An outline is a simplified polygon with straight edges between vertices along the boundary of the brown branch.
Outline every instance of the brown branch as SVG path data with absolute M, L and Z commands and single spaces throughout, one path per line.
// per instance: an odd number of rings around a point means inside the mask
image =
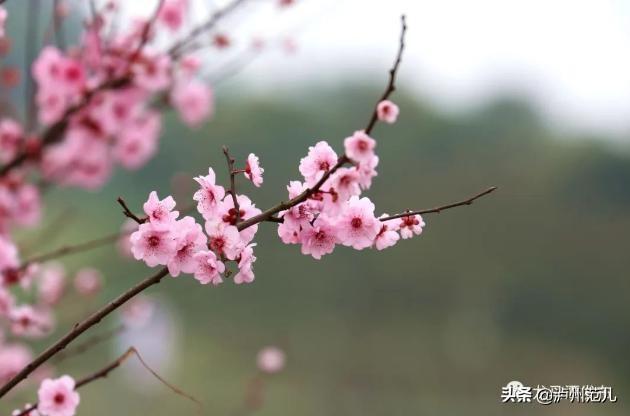
M 135 347 L 131 347 L 115 360 L 101 369 L 77 381 L 75 385 L 75 390 L 76 390 L 94 381 L 107 377 L 111 372 L 120 367 L 130 358 L 134 356 L 138 359 L 142 366 L 158 380 L 174 393 L 191 401 L 197 405 L 200 415 L 203 408 L 202 403 L 194 397 L 186 393 L 182 390 L 168 382 L 162 377 L 146 363 L 138 351 Z M 26 416 L 38 407 L 38 403 L 29 406 L 14 416 Z
M 223 146 L 223 152 L 226 158 L 227 163 L 230 176 L 230 192 L 236 214 L 236 223 L 240 222 L 241 219 L 240 214 L 240 209 L 238 201 L 236 192 L 235 179 L 237 172 L 234 167 L 235 161 L 230 155 L 227 146 Z
M 0 398 L 4 396 L 14 387 L 29 376 L 35 370 L 65 348 L 81 335 L 128 301 L 146 289 L 160 282 L 164 277 L 168 275 L 168 268 L 163 268 L 155 274 L 146 278 L 91 315 L 83 321 L 74 325 L 72 329 L 65 335 L 41 353 L 31 362 L 0 388 Z
M 472 205 L 474 201 L 493 192 L 498 189 L 495 185 L 465 200 L 433 208 L 416 211 L 409 211 L 382 218 L 380 218 L 380 221 L 387 221 L 399 218 L 407 217 L 417 215 L 436 213 L 449 209 L 461 206 L 465 206 Z
M 135 221 L 136 223 L 141 224 L 145 223 L 148 219 L 149 218 L 145 217 L 141 218 L 135 215 L 128 207 L 126 203 L 122 197 L 118 197 L 117 202 L 122 206 L 123 210 L 123 214 L 127 217 Z

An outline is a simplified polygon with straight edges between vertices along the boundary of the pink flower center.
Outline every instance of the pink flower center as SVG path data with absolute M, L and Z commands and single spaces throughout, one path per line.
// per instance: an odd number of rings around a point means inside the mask
M 403 225 L 407 227 L 412 227 L 416 225 L 419 225 L 419 220 L 414 216 L 406 216 L 408 217 L 403 217 Z
M 159 246 L 160 242 L 160 238 L 159 237 L 154 235 L 148 238 L 148 245 L 151 247 L 155 247 Z
M 362 225 L 362 219 L 358 217 L 356 217 L 351 220 L 351 226 L 354 228 L 360 228 Z
M 226 243 L 224 238 L 221 236 L 211 239 L 209 246 L 209 248 L 218 253 L 223 253 L 224 248 Z
M 237 213 L 235 208 L 230 208 L 227 214 L 222 217 L 223 221 L 232 225 L 236 225 L 237 219 Z M 241 220 L 244 219 L 245 211 L 240 209 L 239 214 Z
M 321 161 L 319 165 L 319 169 L 324 171 L 328 171 L 330 167 L 329 163 L 326 161 Z
M 320 230 L 315 235 L 316 240 L 321 241 L 325 240 L 327 235 L 326 234 L 325 232 Z
M 20 279 L 20 275 L 17 269 L 10 268 L 12 269 L 6 269 L 4 272 L 4 281 L 7 286 L 12 285 L 18 283 Z
M 56 393 L 53 399 L 54 403 L 57 405 L 62 405 L 65 401 L 65 395 L 61 393 Z
M 368 150 L 368 145 L 366 141 L 364 140 L 359 140 L 357 144 L 358 149 L 363 152 L 367 150 Z

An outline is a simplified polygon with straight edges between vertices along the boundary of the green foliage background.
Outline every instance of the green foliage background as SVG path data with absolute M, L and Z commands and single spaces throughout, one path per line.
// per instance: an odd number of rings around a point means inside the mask
M 255 354 L 262 345 L 281 344 L 289 351 L 287 371 L 269 379 L 266 400 L 258 415 L 325 415 L 456 414 L 479 415 L 618 415 L 627 414 L 630 305 L 629 257 L 630 159 L 626 151 L 589 138 L 565 137 L 546 128 L 526 104 L 508 98 L 466 114 L 446 115 L 408 97 L 397 96 L 403 115 L 396 126 L 377 126 L 379 174 L 369 194 L 381 212 L 393 213 L 408 208 L 422 208 L 461 199 L 494 184 L 500 191 L 470 206 L 427 217 L 425 234 L 384 252 L 339 249 L 319 262 L 299 254 L 299 248 L 279 243 L 274 225 L 264 223 L 259 231 L 255 283 L 249 286 L 200 287 L 191 277 L 168 279 L 153 290 L 168 307 L 176 326 L 177 349 L 165 377 L 206 403 L 206 414 L 231 415 L 242 403 L 245 385 L 255 370 Z M 219 97 L 216 120 L 193 133 L 169 115 L 159 156 L 137 173 L 118 171 L 113 181 L 97 193 L 58 189 L 48 194 L 49 220 L 70 206 L 76 217 L 39 251 L 111 232 L 123 222 L 115 197 L 121 195 L 137 208 L 152 189 L 171 194 L 174 173 L 185 175 L 184 185 L 194 187 L 191 178 L 213 166 L 222 182 L 227 179 L 220 147 L 225 143 L 241 161 L 251 152 L 258 154 L 266 170 L 265 184 L 257 190 L 241 180 L 240 188 L 264 208 L 286 197 L 285 184 L 299 176 L 297 166 L 308 145 L 325 138 L 339 150 L 343 138 L 364 124 L 378 91 L 348 86 L 337 88 L 315 88 L 285 97 L 238 96 Z M 195 407 L 155 383 L 148 391 L 132 388 L 139 383 L 119 373 L 83 389 L 80 415 L 193 414 Z M 528 384 L 611 384 L 620 398 L 617 405 L 508 406 L 500 404 L 500 388 L 514 378 Z M 67 328 L 77 316 L 99 305 L 151 272 L 141 264 L 122 259 L 110 247 L 64 260 L 71 270 L 88 263 L 103 270 L 108 280 L 102 297 L 88 304 L 75 298 L 63 309 L 61 329 Z M 65 363 L 60 370 L 81 377 L 117 355 L 110 345 L 105 345 Z M 190 192 L 175 192 L 181 207 L 190 203 Z M 113 327 L 117 320 L 111 318 L 102 325 Z

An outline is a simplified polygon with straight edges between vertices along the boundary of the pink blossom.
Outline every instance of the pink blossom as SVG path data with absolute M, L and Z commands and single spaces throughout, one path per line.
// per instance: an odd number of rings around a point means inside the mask
M 360 162 L 357 168 L 359 175 L 359 182 L 362 189 L 369 189 L 372 183 L 372 179 L 377 175 L 376 167 L 379 162 L 379 157 L 375 155 L 366 161 Z
M 348 200 L 351 196 L 360 195 L 361 191 L 360 186 L 360 174 L 358 170 L 354 168 L 340 168 L 331 176 L 330 185 L 337 193 L 339 197 L 342 201 Z
M 84 268 L 79 270 L 76 274 L 74 281 L 74 287 L 77 292 L 78 293 L 83 296 L 91 296 L 97 293 L 101 290 L 102 286 L 102 280 L 103 280 L 101 272 L 96 269 L 92 268 Z
M 13 120 L 7 118 L 0 121 L 0 161 L 5 163 L 13 159 L 17 153 L 20 145 L 23 139 L 23 130 L 20 124 Z
M 302 245 L 301 250 L 302 254 L 310 254 L 316 259 L 320 259 L 323 255 L 332 253 L 336 244 L 339 242 L 336 229 L 328 218 L 322 215 L 321 215 L 314 221 L 313 226 L 306 227 L 301 233 L 299 237 Z
M 134 64 L 132 67 L 134 74 L 134 82 L 140 87 L 151 92 L 157 92 L 165 89 L 171 84 L 171 76 L 170 72 L 171 66 L 171 61 L 168 55 L 164 54 L 157 54 L 159 55 L 147 56 L 145 54 L 143 62 Z
M 47 147 L 44 153 L 41 167 L 45 177 L 49 180 L 62 185 L 78 186 L 89 189 L 95 189 L 101 187 L 111 175 L 112 163 L 107 142 L 99 140 L 94 140 L 93 134 L 81 127 L 70 128 L 66 134 L 66 138 L 63 142 Z
M 15 204 L 12 219 L 14 221 L 18 224 L 26 226 L 33 226 L 38 224 L 41 218 L 41 203 L 40 192 L 37 186 L 33 185 L 34 184 L 23 183 L 15 189 L 13 196 Z
M 221 186 L 215 184 L 215 174 L 213 169 L 209 167 L 208 175 L 204 176 L 194 177 L 195 181 L 199 183 L 201 189 L 195 192 L 193 199 L 198 202 L 197 207 L 198 212 L 207 220 L 212 219 L 217 211 L 219 204 L 225 195 L 225 189 Z
M 300 160 L 299 171 L 304 177 L 309 187 L 312 186 L 320 179 L 323 174 L 333 168 L 337 162 L 337 155 L 331 147 L 324 141 L 320 141 L 314 146 L 309 147 L 308 155 Z
M 269 346 L 264 348 L 260 350 L 257 356 L 257 365 L 260 371 L 271 374 L 276 373 L 282 370 L 285 366 L 286 358 L 284 351 L 277 347 L 273 346 Z
M 374 217 L 374 204 L 367 198 L 360 199 L 356 196 L 352 196 L 344 208 L 336 224 L 338 231 L 338 236 L 342 244 L 360 250 L 371 246 L 381 227 L 380 221 Z
M 253 264 L 256 260 L 256 257 L 254 255 L 253 248 L 257 244 L 251 244 L 242 249 L 238 260 L 238 265 L 239 271 L 234 277 L 234 284 L 250 283 L 254 281 L 255 277 L 253 271 Z
M 27 347 L 20 344 L 4 344 L 0 346 L 0 382 L 4 383 L 13 377 L 29 363 L 32 359 L 32 353 Z
M 182 74 L 184 78 L 189 78 L 196 74 L 201 66 L 201 60 L 197 56 L 191 55 L 187 55 L 182 57 L 179 61 L 181 74 Z
M 367 162 L 374 157 L 374 149 L 376 145 L 376 141 L 369 136 L 363 131 L 356 131 L 352 136 L 345 139 L 344 142 L 344 146 L 346 154 L 350 159 L 356 162 Z
M 13 242 L 6 237 L 0 235 L 0 271 L 13 268 L 17 268 L 19 265 L 19 261 L 17 248 Z
M 118 251 L 122 256 L 132 258 L 133 254 L 131 251 L 131 244 L 129 236 L 138 229 L 138 225 L 133 219 L 128 219 L 123 223 L 121 231 L 121 235 L 117 242 Z
M 194 272 L 194 278 L 202 284 L 206 284 L 210 283 L 216 286 L 222 282 L 221 273 L 223 273 L 225 269 L 224 264 L 220 261 L 219 261 L 214 253 L 210 251 L 200 251 L 193 256 L 197 266 Z
M 158 113 L 148 111 L 139 115 L 129 122 L 118 135 L 112 151 L 113 157 L 124 167 L 128 169 L 137 169 L 141 167 L 156 153 L 161 127 L 161 119 Z
M 14 297 L 10 291 L 1 286 L 0 287 L 0 317 L 5 317 L 9 315 L 10 310 L 14 307 L 15 301 Z M 0 343 L 1 345 L 1 338 Z
M 250 153 L 247 159 L 244 175 L 258 188 L 263 182 L 263 177 L 264 169 L 260 166 L 258 157 L 252 153 Z
M 60 74 L 60 82 L 57 86 L 57 88 L 62 88 L 70 97 L 75 96 L 82 92 L 85 88 L 86 76 L 84 67 L 79 61 L 66 58 L 61 61 Z
M 199 81 L 193 80 L 183 83 L 178 83 L 173 90 L 171 94 L 171 101 L 178 112 L 181 119 L 188 125 L 193 128 L 197 127 L 205 120 L 212 116 L 213 110 L 213 94 L 211 89 L 205 84 Z
M 397 228 L 394 221 L 385 221 L 381 223 L 381 227 L 374 241 L 374 244 L 377 250 L 379 251 L 392 246 L 400 239 L 400 235 L 396 232 Z M 380 218 L 388 217 L 388 214 L 383 214 Z
M 138 116 L 141 111 L 141 103 L 146 94 L 138 88 L 128 88 L 118 91 L 105 93 L 98 96 L 99 100 L 94 107 L 94 111 L 99 118 L 103 130 L 110 134 L 114 134 L 121 130 L 125 130 L 124 126 L 133 119 Z
M 52 328 L 52 317 L 46 310 L 36 309 L 28 305 L 16 306 L 9 312 L 9 316 L 11 331 L 14 335 L 32 338 L 38 338 L 47 334 Z
M 46 379 L 42 381 L 38 391 L 38 410 L 43 414 L 47 416 L 74 416 L 80 401 L 80 396 L 75 390 L 75 380 L 67 374 L 56 379 Z
M 138 260 L 143 260 L 149 267 L 153 267 L 157 265 L 166 265 L 171 258 L 175 255 L 177 246 L 175 237 L 172 230 L 168 229 L 156 229 L 152 222 L 140 224 L 138 231 L 134 232 L 130 237 L 131 245 L 131 250 L 134 256 Z
M 422 233 L 425 223 L 420 215 L 413 216 L 406 216 L 400 219 L 399 220 L 400 233 L 403 239 L 409 239 L 415 235 L 419 235 Z
M 241 238 L 238 230 L 236 227 L 222 221 L 207 221 L 205 225 L 205 229 L 208 236 L 208 247 L 218 255 L 222 255 L 232 260 L 236 259 L 240 252 L 241 242 Z
M 399 114 L 399 109 L 397 105 L 391 101 L 385 100 L 380 102 L 377 106 L 377 115 L 379 120 L 387 123 L 392 124 L 396 122 Z
M 32 68 L 32 75 L 39 85 L 48 87 L 53 85 L 61 79 L 63 61 L 64 59 L 62 52 L 54 46 L 46 46 L 42 48 L 38 57 L 33 63 Z
M 169 230 L 179 215 L 179 211 L 173 211 L 176 205 L 176 203 L 172 196 L 169 196 L 160 201 L 156 191 L 152 191 L 149 195 L 148 201 L 143 204 L 143 209 L 154 229 L 159 230 Z
M 0 6 L 0 37 L 4 37 L 5 35 L 5 26 L 8 15 L 8 14 L 6 10 L 3 6 Z
M 51 263 L 42 268 L 38 284 L 38 296 L 40 303 L 48 306 L 52 306 L 58 303 L 61 299 L 64 293 L 65 285 L 65 270 L 61 264 L 57 263 Z
M 236 225 L 237 221 L 237 214 L 232 197 L 226 197 L 219 205 L 217 215 L 225 224 Z M 237 200 L 239 207 L 240 220 L 243 220 L 251 218 L 261 213 L 261 212 L 246 195 L 237 195 Z M 240 231 L 240 237 L 244 244 L 247 244 L 252 241 L 258 229 L 258 224 L 246 228 Z
M 65 112 L 68 104 L 66 97 L 59 91 L 50 89 L 40 88 L 36 95 L 36 101 L 38 109 L 38 120 L 45 125 L 50 125 L 61 119 Z
M 187 0 L 166 0 L 159 11 L 158 18 L 161 23 L 173 31 L 180 29 L 183 24 L 188 2 Z
M 175 254 L 167 264 L 169 272 L 173 277 L 177 277 L 181 272 L 186 273 L 192 273 L 196 270 L 197 265 L 193 257 L 195 253 L 206 248 L 207 239 L 200 225 L 196 223 L 194 218 L 188 216 L 176 222 L 175 228 L 177 245 Z

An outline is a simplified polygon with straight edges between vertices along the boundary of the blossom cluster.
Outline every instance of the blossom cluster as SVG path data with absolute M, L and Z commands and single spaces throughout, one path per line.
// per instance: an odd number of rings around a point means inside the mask
M 156 150 L 161 127 L 160 113 L 154 107 L 154 98 L 158 95 L 177 109 L 183 121 L 192 126 L 197 126 L 212 114 L 212 90 L 195 77 L 200 67 L 199 59 L 191 55 L 174 61 L 169 53 L 153 50 L 146 44 L 155 30 L 153 21 L 141 21 L 122 32 L 108 38 L 104 33 L 116 7 L 112 2 L 87 29 L 79 45 L 64 52 L 53 46 L 44 47 L 33 65 L 32 74 L 37 83 L 37 107 L 40 124 L 48 126 L 62 120 L 74 106 L 81 106 L 69 118 L 64 140 L 43 150 L 37 148 L 36 143 L 32 145 L 33 151 L 41 151 L 41 168 L 45 177 L 60 184 L 92 188 L 100 187 L 108 178 L 114 162 L 128 169 L 137 169 L 146 163 Z M 187 0 L 165 1 L 157 22 L 170 29 L 174 28 L 174 15 L 178 13 L 182 16 L 187 12 Z M 5 152 L 10 153 L 14 149 L 7 148 Z
M 358 250 L 373 247 L 379 250 L 392 246 L 401 238 L 408 238 L 421 233 L 425 223 L 420 215 L 410 215 L 389 219 L 386 213 L 378 219 L 375 215 L 375 205 L 366 197 L 361 197 L 362 192 L 371 186 L 379 160 L 375 153 L 376 141 L 363 131 L 357 131 L 344 141 L 345 155 L 341 159 L 327 142 L 321 141 L 309 148 L 308 155 L 300 160 L 299 168 L 303 181 L 291 181 L 287 187 L 290 201 L 295 201 L 275 219 L 279 224 L 278 235 L 285 244 L 299 244 L 303 254 L 319 259 L 333 251 L 336 245 L 348 246 Z M 258 229 L 257 222 L 245 227 L 238 227 L 243 222 L 262 213 L 247 196 L 217 184 L 214 170 L 209 168 L 208 175 L 195 178 L 200 187 L 193 196 L 199 213 L 205 222 L 203 227 L 191 216 L 179 217 L 175 200 L 170 195 L 161 201 L 154 190 L 143 207 L 146 219 L 130 237 L 131 251 L 136 259 L 142 260 L 149 266 L 165 265 L 172 276 L 189 273 L 202 283 L 218 284 L 223 282 L 227 262 L 233 262 L 239 270 L 234 277 L 235 284 L 249 283 L 254 280 L 252 265 L 255 260 L 253 241 Z M 230 172 L 231 176 L 241 171 L 255 186 L 261 186 L 263 172 L 257 156 L 249 154 L 245 169 Z M 398 107 L 390 101 L 382 101 L 376 108 L 378 119 L 390 123 L 396 122 Z M 300 202 L 301 195 L 309 196 Z M 344 167 L 347 161 L 351 166 Z
M 16 249 L 5 237 L 0 237 L 0 268 L 5 270 L 0 281 L 0 331 L 0 383 L 7 381 L 27 364 L 32 357 L 31 349 L 17 340 L 39 339 L 51 333 L 55 326 L 54 310 L 69 294 L 67 273 L 60 263 L 50 263 L 20 267 Z M 94 295 L 100 290 L 102 282 L 101 273 L 94 269 L 84 268 L 78 271 L 73 280 L 74 292 L 80 296 L 87 297 Z M 19 287 L 27 297 L 34 300 L 30 303 L 24 303 L 18 300 L 25 296 L 18 297 L 14 294 L 13 287 Z M 6 340 L 5 329 L 14 338 L 10 343 Z

